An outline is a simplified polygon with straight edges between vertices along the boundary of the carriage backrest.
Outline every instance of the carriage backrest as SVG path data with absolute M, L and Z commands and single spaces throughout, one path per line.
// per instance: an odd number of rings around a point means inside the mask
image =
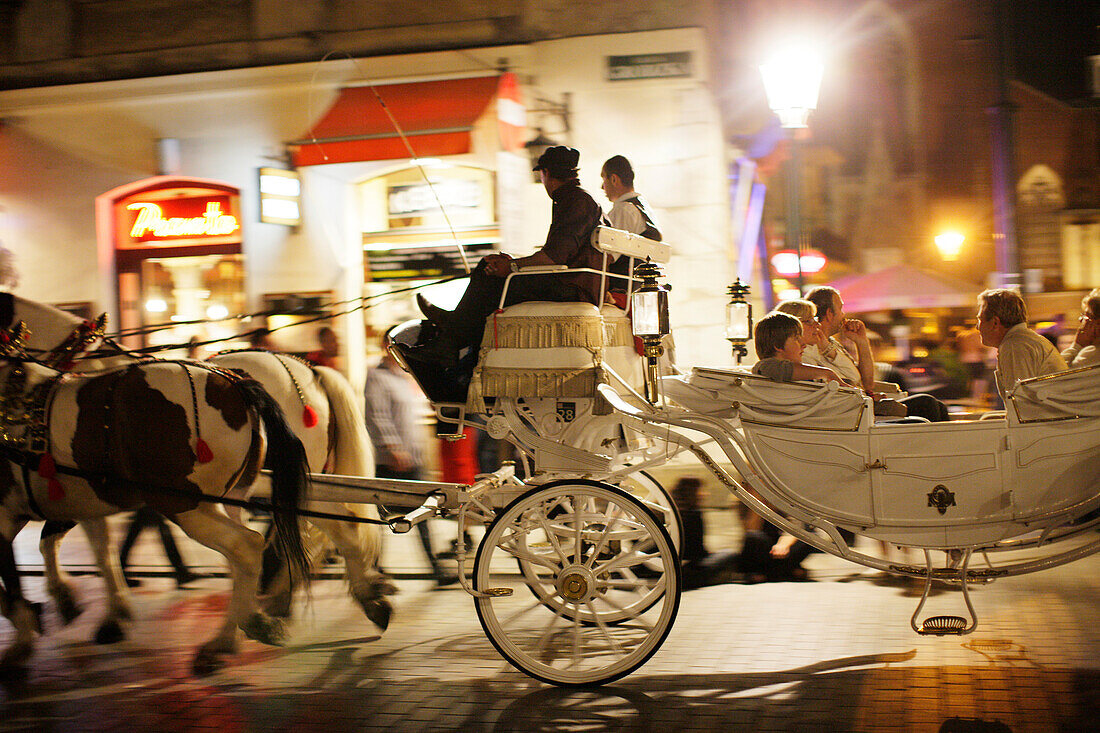
M 740 416 L 742 422 L 803 428 L 852 431 L 858 430 L 867 408 L 867 398 L 858 390 L 831 383 L 795 382 L 778 382 L 742 369 L 695 367 L 689 375 L 664 378 L 662 382 L 666 396 L 687 409 L 720 417 Z
M 1021 423 L 1083 417 L 1100 417 L 1100 364 L 1051 374 L 1020 380 L 1007 394 Z
M 672 250 L 671 246 L 666 243 L 649 239 L 640 235 L 606 226 L 597 226 L 592 235 L 592 245 L 598 250 L 606 254 L 621 255 L 643 260 L 648 258 L 656 263 L 665 264 L 671 260 Z

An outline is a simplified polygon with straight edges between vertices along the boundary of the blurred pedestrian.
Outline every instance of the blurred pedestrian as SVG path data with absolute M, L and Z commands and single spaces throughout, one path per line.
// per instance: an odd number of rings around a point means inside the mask
M 310 352 L 306 355 L 306 359 L 315 365 L 328 367 L 340 370 L 340 342 L 334 330 L 328 326 L 324 326 L 317 330 L 317 338 L 320 348 Z
M 150 527 L 158 530 L 165 554 L 173 568 L 177 587 L 182 587 L 203 576 L 192 572 L 183 559 L 170 528 L 161 514 L 144 505 L 133 513 L 119 551 L 119 560 L 127 585 L 131 587 L 138 587 L 142 584 L 139 579 L 126 574 L 130 553 L 137 538 L 145 528 Z
M 683 538 L 680 554 L 683 590 L 687 590 L 730 581 L 737 578 L 738 564 L 737 553 L 731 550 L 712 552 L 705 546 L 705 524 L 702 508 L 702 482 L 696 477 L 680 478 L 672 491 L 672 497 L 679 511 Z
M 366 425 L 374 447 L 376 476 L 382 478 L 422 480 L 427 448 L 427 437 L 420 420 L 425 411 L 424 399 L 415 385 L 389 353 L 391 328 L 381 338 L 382 355 L 380 363 L 368 372 L 365 387 L 365 413 Z M 437 586 L 451 585 L 459 580 L 456 573 L 444 569 L 433 550 L 429 525 L 425 520 L 416 525 L 420 540 Z

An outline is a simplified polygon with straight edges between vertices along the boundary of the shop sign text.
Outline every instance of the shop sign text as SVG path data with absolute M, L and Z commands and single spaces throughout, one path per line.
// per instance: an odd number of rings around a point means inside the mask
M 179 217 L 165 218 L 162 208 L 155 203 L 140 202 L 127 205 L 127 209 L 139 211 L 130 233 L 130 237 L 136 239 L 150 235 L 157 238 L 181 237 L 218 236 L 230 235 L 240 228 L 237 217 L 222 212 L 220 202 L 208 202 L 204 214 L 199 217 Z

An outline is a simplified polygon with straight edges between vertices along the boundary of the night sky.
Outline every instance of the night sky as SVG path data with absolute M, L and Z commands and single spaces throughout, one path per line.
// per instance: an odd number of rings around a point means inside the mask
M 1100 0 L 1010 0 L 1014 13 L 1014 33 L 1015 77 L 1054 97 L 1065 100 L 1081 100 L 1091 96 L 1087 56 L 1100 54 L 1100 34 L 1097 29 L 1100 19 Z

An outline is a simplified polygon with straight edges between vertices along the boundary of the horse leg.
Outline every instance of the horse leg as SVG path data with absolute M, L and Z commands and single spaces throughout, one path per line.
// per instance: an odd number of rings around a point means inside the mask
M 14 538 L 26 523 L 26 519 L 18 519 L 6 513 L 0 519 L 0 580 L 3 584 L 4 593 L 0 598 L 3 612 L 15 628 L 15 638 L 0 657 L 0 675 L 22 670 L 32 653 L 35 634 L 42 633 L 40 604 L 31 604 L 23 596 L 20 576 L 15 561 L 12 543 Z
M 125 638 L 121 621 L 132 619 L 132 612 L 129 602 L 128 589 L 124 580 L 119 560 L 111 550 L 109 530 L 105 518 L 81 522 L 81 527 L 87 538 L 95 557 L 98 568 L 107 588 L 108 596 L 108 610 L 95 635 L 95 641 L 99 644 L 109 644 L 118 642 Z
M 172 518 L 190 538 L 224 555 L 229 565 L 232 582 L 232 594 L 223 625 L 215 636 L 200 647 L 193 663 L 195 674 L 209 673 L 223 665 L 220 655 L 237 652 L 238 644 L 237 627 L 241 628 L 250 638 L 269 644 L 278 644 L 286 633 L 283 624 L 258 611 L 257 595 L 264 539 L 260 534 L 235 522 L 217 508 L 210 505 L 202 505 L 197 508 L 180 514 Z
M 393 612 L 392 605 L 386 596 L 395 594 L 397 589 L 387 576 L 378 571 L 377 566 L 381 542 L 380 532 L 377 525 L 364 524 L 327 519 L 310 519 L 314 524 L 332 540 L 345 560 L 346 577 L 351 594 L 369 619 L 383 630 L 387 628 Z M 332 511 L 352 517 L 365 516 L 356 512 L 359 507 L 346 506 Z
M 293 593 L 299 579 L 292 578 L 290 570 L 272 539 L 276 528 L 271 525 L 265 538 L 265 545 L 263 555 L 263 565 L 260 582 L 260 604 L 265 613 L 282 618 L 290 618 L 292 609 Z M 317 565 L 326 548 L 325 538 L 312 521 L 302 526 L 303 544 L 311 566 Z
M 44 576 L 48 593 L 53 598 L 59 615 L 66 626 L 81 614 L 83 609 L 77 601 L 72 585 L 70 576 L 61 568 L 58 557 L 58 548 L 65 535 L 75 526 L 75 522 L 50 520 L 46 522 L 41 530 L 39 547 L 44 563 Z

